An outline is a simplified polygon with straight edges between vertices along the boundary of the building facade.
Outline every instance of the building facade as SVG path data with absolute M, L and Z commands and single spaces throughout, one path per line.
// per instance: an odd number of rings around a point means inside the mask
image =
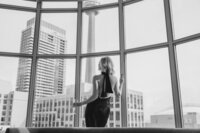
M 38 97 L 42 97 L 51 95 L 56 94 L 61 94 L 64 84 L 64 68 L 65 64 L 63 59 L 41 59 L 39 60 L 38 61 L 37 70 L 36 89 L 35 93 L 36 92 L 35 96 Z M 56 26 L 44 21 L 41 21 L 40 28 L 40 35 L 38 51 L 39 54 L 65 54 L 66 46 L 67 42 L 65 36 L 65 30 L 62 29 Z M 17 91 L 21 91 L 28 92 L 29 88 L 30 77 L 31 65 L 31 59 L 21 58 L 20 57 L 19 62 L 17 81 L 17 85 L 16 89 Z M 35 18 L 31 18 L 33 19 L 28 20 L 26 29 L 22 31 L 21 44 L 20 51 L 21 53 L 32 54 L 33 46 L 34 27 L 35 25 Z
M 74 101 L 74 85 L 70 85 L 65 88 L 65 94 L 56 95 L 37 99 L 36 104 L 37 108 L 36 112 L 35 127 L 74 127 L 74 118 L 76 114 L 74 113 L 74 109 L 72 105 Z M 142 93 L 134 91 L 129 91 L 128 98 L 128 122 L 129 127 L 143 127 L 144 125 L 144 119 L 143 104 L 142 102 L 143 98 Z M 107 127 L 121 127 L 121 100 L 118 98 L 112 97 L 111 100 L 111 110 L 109 119 L 107 123 Z M 82 91 L 92 87 L 91 84 L 86 83 L 82 83 L 81 86 L 81 100 L 87 99 L 91 94 L 91 91 Z M 80 107 L 80 117 L 79 124 L 81 127 L 85 127 L 85 123 L 84 114 L 86 106 L 86 105 Z
M 12 91 L 6 94 L 2 94 L 1 92 L 0 97 L 1 95 L 0 99 L 1 103 L 0 101 L 0 125 L 3 126 L 20 127 L 25 127 L 25 125 L 27 109 L 28 93 L 26 92 Z
M 175 120 L 174 116 L 172 112 L 174 111 L 172 110 L 168 111 L 166 111 L 156 115 L 151 115 L 151 119 L 150 123 L 147 123 L 146 126 L 149 127 L 159 127 L 163 128 L 161 127 L 171 128 L 175 128 Z M 183 110 L 185 111 L 183 115 L 184 128 L 200 128 L 200 107 L 191 106 L 187 107 L 189 106 L 183 106 Z

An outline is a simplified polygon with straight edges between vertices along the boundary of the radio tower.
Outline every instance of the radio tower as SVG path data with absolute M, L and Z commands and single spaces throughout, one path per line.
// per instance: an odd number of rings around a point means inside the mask
M 88 16 L 89 21 L 88 26 L 88 38 L 87 49 L 87 53 L 95 52 L 95 17 L 98 13 L 98 11 L 96 10 L 92 10 L 90 11 L 86 11 L 86 13 Z M 92 83 L 92 77 L 94 76 L 95 72 L 95 60 L 94 58 L 92 59 L 90 58 L 86 60 L 86 69 L 85 82 L 90 83 Z M 100 5 L 98 4 L 100 3 L 95 0 L 85 0 L 83 5 L 85 6 L 83 7 L 92 7 L 98 5 Z

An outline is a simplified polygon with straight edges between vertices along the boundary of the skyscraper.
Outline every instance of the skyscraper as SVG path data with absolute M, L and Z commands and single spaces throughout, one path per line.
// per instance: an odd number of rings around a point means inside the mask
M 35 96 L 38 97 L 42 97 L 51 95 L 56 94 L 61 94 L 64 84 L 64 60 L 62 59 L 39 59 L 37 63 L 38 63 L 37 68 L 36 87 Z M 67 42 L 65 38 L 65 30 L 62 29 L 54 25 L 44 21 L 41 21 L 40 30 L 40 35 L 38 53 L 41 54 L 63 54 L 65 53 L 66 45 Z M 29 89 L 30 74 L 31 64 L 31 60 L 29 59 L 21 58 L 20 57 L 19 62 L 17 81 L 17 85 L 16 90 L 19 91 L 23 91 L 27 92 Z M 21 44 L 20 51 L 21 53 L 32 54 L 33 44 L 34 28 L 35 22 L 35 18 L 31 18 L 33 19 L 28 20 L 26 29 L 22 31 Z

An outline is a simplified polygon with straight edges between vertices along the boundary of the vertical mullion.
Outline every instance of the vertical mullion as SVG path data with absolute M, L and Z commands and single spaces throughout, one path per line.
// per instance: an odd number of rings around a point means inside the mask
M 37 1 L 37 5 L 36 14 L 35 23 L 34 36 L 33 47 L 32 60 L 31 67 L 30 80 L 30 84 L 28 98 L 27 114 L 26 123 L 26 127 L 31 127 L 32 125 L 33 116 L 34 106 L 35 87 L 36 79 L 36 75 L 37 59 L 38 47 L 39 41 L 40 27 L 41 11 L 42 2 L 41 1 Z
M 77 23 L 77 37 L 76 54 L 76 67 L 75 88 L 75 99 L 79 101 L 80 101 L 80 86 L 81 64 L 81 46 L 82 30 L 82 1 L 78 1 L 78 6 Z M 75 111 L 75 115 L 76 113 L 75 118 L 74 125 L 75 127 L 79 127 L 80 119 L 79 121 L 80 117 L 80 108 L 76 108 Z
M 119 7 L 119 33 L 120 55 L 120 73 L 124 75 L 124 78 L 126 78 L 125 67 L 126 67 L 125 54 L 125 47 L 124 30 L 124 13 L 122 0 L 118 0 L 119 4 L 118 9 Z M 126 96 L 127 92 L 126 87 L 126 82 L 124 82 L 123 91 L 122 89 L 121 105 L 121 117 L 122 127 L 127 127 L 127 105 Z
M 182 128 L 183 126 L 183 117 L 181 100 L 180 89 L 178 73 L 177 59 L 176 52 L 176 48 L 173 44 L 173 36 L 172 21 L 170 7 L 170 1 L 168 0 L 164 0 L 164 5 L 166 21 L 167 35 L 168 46 L 169 58 L 170 65 L 171 77 L 172 88 L 173 96 L 174 111 L 175 119 L 175 126 L 178 128 Z

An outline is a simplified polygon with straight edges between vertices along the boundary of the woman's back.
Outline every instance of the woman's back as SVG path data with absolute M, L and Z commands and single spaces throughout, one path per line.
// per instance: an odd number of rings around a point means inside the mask
M 103 74 L 99 74 L 101 75 L 96 75 L 96 79 L 95 77 L 96 81 L 95 82 L 97 87 L 98 93 L 98 95 L 101 99 L 102 91 L 104 90 L 101 90 L 105 88 L 103 88 L 104 85 L 102 84 L 106 84 L 103 82 L 105 82 L 104 77 L 105 79 L 105 75 Z M 112 92 L 111 90 L 111 92 L 109 91 L 106 92 L 106 96 L 102 98 L 106 98 L 111 96 L 113 91 L 114 93 L 115 91 L 114 90 L 117 84 L 117 79 L 114 75 L 110 74 L 107 76 L 109 76 L 109 80 L 111 87 Z M 104 89 L 109 89 L 108 87 L 109 87 L 108 85 L 107 88 Z

